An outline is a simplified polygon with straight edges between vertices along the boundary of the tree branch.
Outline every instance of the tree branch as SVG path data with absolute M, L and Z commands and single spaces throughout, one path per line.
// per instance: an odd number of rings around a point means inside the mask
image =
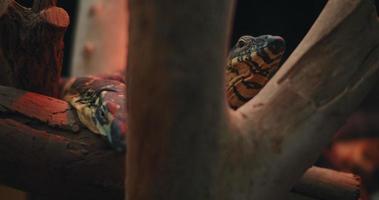
M 253 195 L 249 196 L 254 199 L 277 199 L 281 192 L 288 190 L 307 168 L 311 165 L 339 127 L 365 96 L 377 79 L 379 63 L 379 26 L 374 6 L 371 1 L 361 0 L 330 0 L 309 32 L 298 47 L 278 73 L 262 91 L 258 96 L 234 113 L 236 128 L 241 135 L 241 139 L 250 140 L 242 150 L 247 151 L 246 157 L 241 159 L 249 164 L 232 168 L 236 170 L 248 168 L 242 174 L 249 178 L 243 179 L 246 183 L 251 180 L 255 181 L 246 189 Z M 253 150 L 255 154 L 249 154 Z
M 42 124 L 34 122 L 29 119 L 14 115 L 8 116 L 1 116 L 0 123 L 1 130 L 0 137 L 1 144 L 0 149 L 0 171 L 0 181 L 8 185 L 43 196 L 56 197 L 60 199 L 81 199 L 85 200 L 104 199 L 123 199 L 124 155 L 115 152 L 107 146 L 105 140 L 86 130 L 81 131 L 78 135 L 70 132 L 58 131 L 47 127 Z
M 70 133 L 71 129 L 65 131 L 52 129 L 45 125 L 56 126 L 56 124 L 69 126 L 69 122 L 79 123 L 68 107 L 66 102 L 46 96 L 7 87 L 0 86 L 0 105 L 7 109 L 0 112 L 0 163 L 4 164 L 0 168 L 0 181 L 48 199 L 59 195 L 61 199 L 102 199 L 112 197 L 116 199 L 123 199 L 124 165 L 123 155 L 113 153 L 105 146 L 105 142 L 88 131 L 84 130 L 77 134 Z M 297 195 L 292 194 L 291 197 L 297 196 L 326 197 L 324 199 L 342 200 L 353 199 L 358 196 L 360 182 L 352 175 L 348 175 L 334 171 L 313 167 L 306 172 L 304 176 L 297 184 L 293 190 Z M 81 186 L 78 184 L 89 184 L 89 182 L 96 184 L 86 187 Z M 67 181 L 76 181 L 68 186 Z M 42 124 L 32 118 L 44 122 Z M 50 117 L 57 115 L 61 117 Z
M 116 71 L 120 71 L 125 69 L 127 60 L 128 20 L 128 13 L 126 9 L 127 0 L 86 0 L 84 1 L 78 1 L 79 6 L 78 15 L 75 31 L 75 38 L 73 52 L 73 58 L 71 64 L 71 75 L 76 76 L 80 76 L 94 74 L 114 73 Z
M 38 94 L 36 93 L 28 92 L 0 85 L 0 112 L 5 114 L 10 112 L 14 112 L 21 113 L 26 116 L 30 118 L 36 119 L 49 125 L 53 127 L 57 127 L 63 129 L 75 132 L 79 131 L 80 127 L 80 122 L 76 116 L 75 110 L 65 101 Z

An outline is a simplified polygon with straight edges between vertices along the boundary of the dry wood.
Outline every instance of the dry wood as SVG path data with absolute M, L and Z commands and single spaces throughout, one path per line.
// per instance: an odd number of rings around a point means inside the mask
M 349 173 L 339 172 L 333 170 L 315 167 L 312 167 L 306 171 L 306 172 L 292 190 L 294 194 L 295 193 L 300 194 L 313 198 L 323 200 L 357 200 L 360 196 L 360 187 L 361 181 L 359 177 L 355 175 Z
M 63 53 L 63 39 L 64 33 L 69 23 L 69 16 L 62 8 L 48 6 L 53 5 L 55 1 L 39 0 L 35 0 L 33 10 L 23 7 L 13 0 L 1 0 L 0 5 L 0 84 L 36 92 L 56 97 L 59 95 L 58 87 L 61 73 Z
M 231 2 L 217 0 L 156 3 L 145 0 L 132 0 L 130 4 L 131 10 L 131 23 L 128 76 L 128 119 L 129 125 L 127 167 L 127 199 L 139 200 L 208 199 L 255 199 L 276 200 L 282 198 L 315 160 L 322 149 L 349 114 L 364 97 L 375 81 L 379 65 L 379 28 L 374 7 L 370 0 L 329 0 L 323 11 L 306 37 L 277 74 L 256 98 L 235 112 L 227 110 L 223 97 L 222 82 L 224 61 L 231 11 Z
M 0 148 L 0 181 L 6 184 L 37 195 L 51 197 L 47 199 L 79 199 L 83 200 L 110 199 L 120 200 L 123 199 L 124 155 L 114 152 L 107 144 L 104 138 L 98 136 L 86 130 L 81 131 L 80 134 L 72 134 L 71 132 L 59 131 L 52 129 L 24 118 L 13 115 L 0 118 L 0 128 L 1 126 L 0 139 L 1 143 Z
M 0 164 L 0 181 L 7 184 L 46 198 L 62 199 L 109 199 L 120 200 L 124 197 L 124 162 L 123 155 L 112 151 L 101 138 L 85 130 L 76 135 L 65 131 L 58 131 L 45 126 L 44 124 L 36 123 L 29 119 L 18 115 L 2 115 L 0 119 L 0 142 Z M 358 182 L 354 176 L 315 167 L 307 171 L 304 176 L 294 188 L 291 197 L 302 198 L 311 198 L 318 197 L 322 200 L 343 200 L 340 198 L 326 198 L 330 197 L 343 197 L 338 193 L 343 192 L 347 200 L 356 199 Z M 35 107 L 34 103 L 31 107 Z M 334 181 L 330 181 L 332 177 Z
M 9 87 L 3 86 L 0 85 L 0 112 L 6 113 L 10 111 L 20 113 L 26 116 L 31 118 L 36 119 L 47 124 L 51 126 L 76 132 L 80 130 L 80 123 L 76 116 L 75 110 L 65 101 L 49 97 L 32 92 L 28 92 Z
M 75 31 L 75 40 L 73 50 L 73 58 L 71 64 L 71 76 L 82 76 L 84 75 L 108 73 L 122 70 L 126 67 L 127 57 L 128 21 L 128 14 L 126 8 L 127 1 L 123 0 L 87 0 L 83 1 L 78 1 L 79 7 L 78 16 Z

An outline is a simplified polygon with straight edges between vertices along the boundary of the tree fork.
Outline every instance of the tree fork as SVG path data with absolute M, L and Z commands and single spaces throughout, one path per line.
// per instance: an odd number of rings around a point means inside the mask
M 218 1 L 212 0 L 181 3 L 166 1 L 155 3 L 142 0 L 131 0 L 130 5 L 131 23 L 128 77 L 128 121 L 130 129 L 128 137 L 127 174 L 127 199 L 139 200 L 204 199 L 257 199 L 276 200 L 282 198 L 315 160 L 322 149 L 349 114 L 363 98 L 376 80 L 379 64 L 379 27 L 374 6 L 370 0 L 329 0 L 324 9 L 308 34 L 278 73 L 255 98 L 236 111 L 229 111 L 225 105 L 222 80 L 232 8 L 232 1 Z

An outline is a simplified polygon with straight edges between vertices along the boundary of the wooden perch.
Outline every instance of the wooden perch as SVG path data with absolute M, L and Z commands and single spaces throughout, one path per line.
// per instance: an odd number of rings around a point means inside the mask
M 2 0 L 0 6 L 0 85 L 5 85 L 36 92 L 56 97 L 59 95 L 59 81 L 61 73 L 63 54 L 63 39 L 65 31 L 69 23 L 69 16 L 63 9 L 53 6 L 55 1 L 39 0 L 34 0 L 33 10 L 23 7 L 13 0 Z
M 128 76 L 128 121 L 129 125 L 127 167 L 127 199 L 139 200 L 246 199 L 257 199 L 274 200 L 281 199 L 291 188 L 304 172 L 313 162 L 351 111 L 357 106 L 377 79 L 379 64 L 379 26 L 374 6 L 370 0 L 329 0 L 319 17 L 306 37 L 277 74 L 255 98 L 236 111 L 227 110 L 224 99 L 223 82 L 223 69 L 232 6 L 229 0 L 198 0 L 183 2 L 158 3 L 145 0 L 130 0 L 131 16 Z
M 122 200 L 124 195 L 124 157 L 108 148 L 105 141 L 86 130 L 82 130 L 79 134 L 73 134 L 68 131 L 59 131 L 20 115 L 20 114 L 35 118 L 42 118 L 46 115 L 50 116 L 57 112 L 52 106 L 62 104 L 55 102 L 59 100 L 29 92 L 29 93 L 6 87 L 0 87 L 0 104 L 12 109 L 8 111 L 7 115 L 0 115 L 0 162 L 0 181 L 7 184 L 41 196 L 52 197 L 60 199 L 107 199 Z M 355 199 L 359 191 L 359 181 L 352 175 L 348 175 L 334 171 L 313 167 L 305 173 L 304 177 L 298 182 L 293 190 L 291 197 L 302 198 L 321 197 L 337 197 L 335 198 L 320 198 L 328 200 L 346 200 Z M 27 98 L 28 103 L 27 109 L 9 104 L 9 102 L 15 102 L 22 97 L 12 94 L 20 94 L 36 97 L 34 100 Z M 6 91 L 10 94 L 6 99 L 2 93 Z M 39 115 L 33 111 L 41 109 Z
M 349 173 L 339 172 L 333 170 L 320 168 L 316 167 L 312 167 L 306 171 L 306 172 L 295 186 L 292 190 L 293 193 L 300 194 L 307 197 L 312 198 L 323 200 L 355 200 L 359 199 L 360 195 L 360 185 L 361 181 L 359 177 L 355 175 Z
M 0 116 L 0 147 L 0 161 L 3 165 L 0 169 L 0 180 L 8 184 L 39 195 L 52 197 L 64 192 L 70 191 L 64 198 L 92 199 L 96 197 L 103 199 L 105 194 L 121 200 L 123 196 L 123 184 L 124 176 L 122 168 L 124 163 L 123 156 L 114 152 L 106 147 L 105 141 L 85 130 L 77 134 L 73 134 L 68 131 L 61 131 L 50 128 L 45 125 L 64 127 L 72 127 L 72 123 L 79 123 L 71 119 L 72 112 L 66 102 L 49 97 L 8 87 L 0 86 L 0 108 L 4 106 L 6 113 Z M 354 200 L 359 194 L 359 182 L 354 175 L 313 167 L 307 171 L 303 177 L 294 187 L 292 195 L 303 198 L 314 197 L 330 200 Z M 88 180 L 101 186 L 80 188 L 77 184 L 81 184 Z M 81 183 L 70 184 L 67 188 L 67 174 L 72 174 L 71 178 L 76 177 Z M 106 165 L 108 170 L 101 170 L 96 172 L 93 168 L 94 162 L 99 165 L 100 161 L 102 166 Z M 99 187 L 110 193 L 98 192 Z M 50 123 L 41 124 L 32 119 Z M 95 178 L 91 173 L 100 173 Z M 53 184 L 49 179 L 54 175 Z M 105 178 L 106 186 L 100 184 L 104 182 Z
M 104 138 L 98 136 L 86 130 L 81 131 L 80 134 L 72 134 L 71 132 L 59 131 L 52 129 L 38 123 L 33 122 L 25 118 L 14 115 L 10 117 L 0 118 L 0 139 L 1 143 L 0 148 L 0 181 L 6 184 L 38 195 L 51 197 L 47 199 L 79 199 L 83 200 L 110 199 L 119 200 L 123 199 L 124 155 L 114 152 L 107 144 Z
M 80 127 L 80 122 L 77 117 L 74 109 L 65 101 L 53 98 L 35 93 L 31 92 L 28 92 L 4 86 L 0 86 L 0 108 L 0 112 L 7 113 L 11 112 L 15 112 L 20 113 L 32 119 L 36 119 L 49 125 L 50 126 L 72 131 L 75 132 L 79 131 Z

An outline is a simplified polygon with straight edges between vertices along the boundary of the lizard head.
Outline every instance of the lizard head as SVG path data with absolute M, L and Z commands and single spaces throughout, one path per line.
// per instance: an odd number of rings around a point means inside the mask
M 99 96 L 98 101 L 93 114 L 93 120 L 99 133 L 107 137 L 109 143 L 116 151 L 121 151 L 125 150 L 125 144 L 126 126 L 125 97 L 124 90 L 118 91 L 112 89 L 107 90 L 103 90 Z
M 281 60 L 285 50 L 285 43 L 284 39 L 278 36 L 264 35 L 258 37 L 254 37 L 246 35 L 239 38 L 239 39 L 230 52 L 226 69 L 226 93 L 229 104 L 232 108 L 237 108 L 255 96 L 263 87 L 278 69 Z
M 64 94 L 64 99 L 70 103 L 76 110 L 80 121 L 89 129 L 94 133 L 99 134 L 106 137 L 109 143 L 115 150 L 122 151 L 125 149 L 126 122 L 126 96 L 125 98 L 126 87 L 123 83 L 116 81 L 89 76 L 89 77 L 74 78 L 66 84 Z

